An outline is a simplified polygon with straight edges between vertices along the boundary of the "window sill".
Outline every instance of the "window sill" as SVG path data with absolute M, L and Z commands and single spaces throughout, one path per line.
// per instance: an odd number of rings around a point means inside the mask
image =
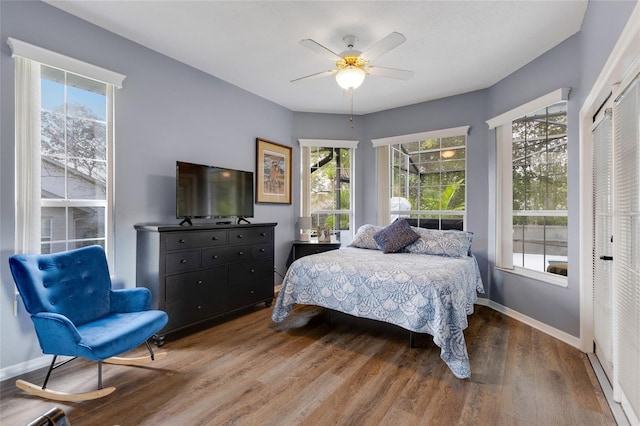
M 566 288 L 568 287 L 568 281 L 567 277 L 555 274 L 544 272 L 536 271 L 524 268 L 518 267 L 517 266 L 511 269 L 495 266 L 495 269 L 504 272 L 515 275 L 517 275 L 536 280 L 544 283 L 561 287 Z

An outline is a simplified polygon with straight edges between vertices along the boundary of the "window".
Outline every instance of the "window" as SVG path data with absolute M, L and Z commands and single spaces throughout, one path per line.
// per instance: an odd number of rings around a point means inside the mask
M 112 199 L 113 96 L 115 87 L 120 87 L 125 76 L 10 38 L 8 42 L 15 58 L 16 82 L 16 251 L 51 253 L 96 244 L 103 246 L 111 259 L 110 237 L 112 233 L 111 209 Z
M 545 271 L 550 264 L 567 262 L 567 125 L 566 102 L 561 102 L 513 121 L 512 133 L 513 235 L 513 265 L 534 270 Z
M 106 236 L 107 185 L 108 179 L 107 150 L 107 85 L 61 70 L 42 65 L 41 70 L 41 214 L 42 230 L 47 229 L 47 233 L 41 236 L 41 253 L 52 253 L 94 244 L 105 246 Z
M 466 196 L 466 143 L 468 127 L 457 128 L 374 140 L 374 146 L 378 146 L 379 176 L 379 196 L 381 207 L 380 224 L 387 224 L 401 217 L 406 218 L 414 226 L 424 226 L 441 229 L 462 229 L 464 225 Z
M 567 211 L 567 106 L 568 89 L 561 89 L 519 108 L 488 121 L 489 125 L 497 128 L 497 237 L 497 266 L 537 277 L 547 281 L 565 285 L 568 267 L 567 246 L 568 218 Z
M 311 140 L 300 139 L 301 149 L 302 190 L 302 216 L 310 216 L 312 220 L 312 229 L 327 228 L 332 235 L 332 240 L 341 241 L 351 238 L 353 218 L 353 179 L 354 155 L 357 141 Z

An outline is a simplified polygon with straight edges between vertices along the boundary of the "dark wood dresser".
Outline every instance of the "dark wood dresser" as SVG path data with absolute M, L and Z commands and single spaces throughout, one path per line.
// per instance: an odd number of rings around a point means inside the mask
M 137 232 L 137 249 L 136 270 L 137 286 L 148 288 L 152 294 L 152 307 L 166 311 L 170 322 L 154 338 L 157 345 L 162 345 L 167 334 L 182 330 L 226 314 L 264 302 L 267 307 L 271 306 L 274 296 L 274 229 L 277 223 L 257 223 L 237 225 L 201 225 L 187 226 L 142 224 L 134 225 Z

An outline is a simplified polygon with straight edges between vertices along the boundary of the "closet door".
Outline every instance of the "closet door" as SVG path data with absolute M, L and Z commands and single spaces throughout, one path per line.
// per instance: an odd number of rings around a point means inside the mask
M 593 192 L 594 214 L 593 239 L 594 243 L 593 258 L 593 303 L 595 352 L 610 382 L 613 378 L 613 312 L 612 308 L 613 292 L 613 252 L 612 241 L 613 237 L 612 170 L 613 126 L 611 108 L 607 108 L 597 119 L 593 132 Z
M 621 401 L 626 412 L 631 411 L 640 419 L 640 221 L 640 81 L 636 73 L 631 83 L 622 85 L 621 94 L 616 97 L 614 109 L 614 219 L 614 291 L 613 298 L 614 360 L 614 398 Z

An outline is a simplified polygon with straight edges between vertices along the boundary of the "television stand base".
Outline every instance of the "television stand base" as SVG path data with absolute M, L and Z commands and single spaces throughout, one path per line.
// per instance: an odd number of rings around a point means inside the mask
M 184 217 L 184 219 L 180 222 L 179 226 L 183 226 L 187 225 L 189 226 L 193 226 L 193 224 L 190 218 L 188 217 Z

